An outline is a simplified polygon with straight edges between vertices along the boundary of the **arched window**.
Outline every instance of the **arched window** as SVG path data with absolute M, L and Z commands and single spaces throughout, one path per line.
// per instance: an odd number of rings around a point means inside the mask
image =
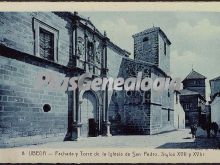
M 148 37 L 144 37 L 143 40 L 143 51 L 147 51 L 149 48 L 149 38 Z

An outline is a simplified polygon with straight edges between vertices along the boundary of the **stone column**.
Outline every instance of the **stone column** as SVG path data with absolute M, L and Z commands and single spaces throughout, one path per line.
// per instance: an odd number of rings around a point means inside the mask
M 103 119 L 104 123 L 103 123 L 104 125 L 103 134 L 106 136 L 111 136 L 110 131 L 110 125 L 108 113 L 108 87 L 106 87 L 105 91 L 103 93 L 103 106 L 104 116 L 103 114 L 104 121 Z M 102 74 L 103 77 L 107 77 L 107 71 L 108 73 L 107 64 L 107 45 L 108 39 L 106 35 L 106 32 L 104 32 L 105 39 L 104 40 L 104 50 L 103 55 L 104 59 L 103 63 Z
M 93 65 L 94 63 L 93 68 L 93 74 L 96 74 L 96 66 L 95 68 L 96 64 L 96 41 L 93 35 Z
M 73 107 L 73 125 L 72 140 L 76 141 L 79 140 L 80 136 L 80 129 L 82 125 L 81 122 L 81 118 L 80 114 L 81 114 L 80 110 L 79 101 L 79 92 L 78 88 L 74 91 L 73 96 L 73 104 L 74 102 Z
M 111 123 L 109 122 L 108 109 L 108 88 L 107 86 L 104 92 L 104 100 L 103 98 L 104 102 L 103 104 L 104 114 L 104 129 L 103 131 L 105 132 L 103 132 L 105 136 L 111 136 L 110 131 L 110 125 Z
M 85 60 L 84 58 L 85 62 L 84 65 L 85 72 L 87 70 L 88 64 L 87 66 L 88 58 L 88 52 L 87 54 L 88 48 L 88 44 L 87 46 L 88 42 L 88 37 L 86 28 L 87 28 L 87 22 L 85 23 L 86 27 L 84 28 L 84 38 L 85 44 L 84 42 L 85 48 Z
M 74 17 L 75 15 L 73 22 L 73 31 L 72 36 L 73 34 L 72 39 L 72 43 L 73 41 L 72 46 L 72 54 L 73 58 L 71 62 L 71 63 L 74 67 L 77 66 L 78 66 L 78 61 L 80 57 L 79 56 L 77 48 L 78 46 L 78 30 L 79 26 L 78 13 L 76 12 L 74 12 Z
M 101 133 L 101 125 L 102 121 L 101 116 L 101 111 L 103 107 L 102 104 L 100 104 L 98 110 L 98 134 L 100 137 Z

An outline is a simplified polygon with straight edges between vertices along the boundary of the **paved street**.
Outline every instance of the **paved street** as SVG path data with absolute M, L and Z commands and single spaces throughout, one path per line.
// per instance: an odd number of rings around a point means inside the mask
M 52 148 L 92 148 L 94 147 L 99 148 L 106 147 L 104 148 L 113 147 L 117 147 L 124 148 L 128 147 L 143 148 L 143 147 L 150 148 L 171 148 L 204 149 L 217 149 L 219 145 L 218 138 L 213 138 L 207 139 L 206 136 L 206 132 L 202 130 L 198 130 L 197 133 L 197 137 L 196 139 L 192 139 L 190 133 L 189 135 L 190 130 L 188 129 L 184 129 L 186 130 L 181 130 L 164 133 L 156 135 L 144 136 L 143 135 L 137 136 L 131 135 L 133 136 L 123 136 L 101 137 L 93 137 L 81 139 L 79 141 L 75 142 L 71 141 L 65 142 L 52 142 L 44 144 L 27 146 L 27 147 Z

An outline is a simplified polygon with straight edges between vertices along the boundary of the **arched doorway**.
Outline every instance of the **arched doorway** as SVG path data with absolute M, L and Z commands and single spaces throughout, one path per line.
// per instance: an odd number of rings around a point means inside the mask
M 97 99 L 95 95 L 92 91 L 85 91 L 83 94 L 82 98 L 81 111 L 81 124 L 82 122 L 81 131 L 81 136 L 84 137 L 88 137 L 97 136 L 97 116 Z

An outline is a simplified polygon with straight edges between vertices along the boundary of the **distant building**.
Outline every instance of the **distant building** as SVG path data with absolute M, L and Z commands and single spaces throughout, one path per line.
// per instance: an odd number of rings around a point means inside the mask
M 205 109 L 201 112 L 204 118 L 206 115 L 206 119 L 203 120 L 207 120 L 205 121 L 209 122 L 211 121 L 211 107 L 210 102 L 207 102 L 205 106 Z
M 211 102 L 210 100 L 211 104 L 210 102 L 211 108 L 211 121 L 214 122 L 216 122 L 220 127 L 220 76 L 215 78 L 209 81 L 211 90 L 211 96 L 210 94 Z
M 180 92 L 178 91 L 174 91 L 174 127 L 177 129 L 184 129 L 185 127 L 185 112 L 181 104 L 180 103 Z
M 220 94 L 218 94 L 214 96 L 211 102 L 211 122 L 216 122 L 220 127 Z
M 215 77 L 217 78 L 212 79 L 209 81 L 211 90 L 211 95 L 210 96 L 211 100 L 213 100 L 216 94 L 220 93 L 220 75 L 219 77 Z
M 193 70 L 192 70 L 182 82 L 183 84 L 183 90 L 180 91 L 181 95 L 180 96 L 180 100 L 181 104 L 183 107 L 185 112 L 186 126 L 190 126 L 191 123 L 196 121 L 199 124 L 206 122 L 204 121 L 206 117 L 202 112 L 206 111 L 205 110 L 205 106 L 206 102 L 205 95 L 206 94 L 205 89 L 205 81 L 206 77 L 197 72 Z
M 192 70 L 182 82 L 183 84 L 183 89 L 187 89 L 191 91 L 198 92 L 201 96 L 205 98 L 206 96 L 206 91 L 205 86 L 206 88 L 205 81 L 206 77 L 192 69 Z

